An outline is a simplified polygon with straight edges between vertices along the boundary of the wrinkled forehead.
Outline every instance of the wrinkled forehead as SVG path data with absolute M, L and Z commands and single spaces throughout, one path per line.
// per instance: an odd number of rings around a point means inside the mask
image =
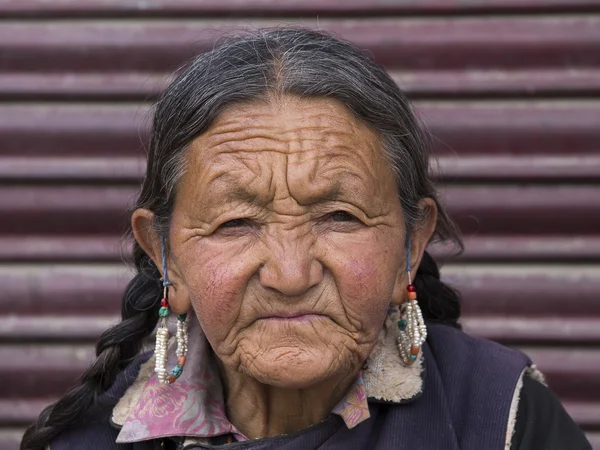
M 318 197 L 332 198 L 351 190 L 356 195 L 383 195 L 383 190 L 395 185 L 392 172 L 383 156 L 381 142 L 376 133 L 350 113 L 345 106 L 335 101 L 326 99 L 302 99 L 294 97 L 285 97 L 279 100 L 233 105 L 224 111 L 207 131 L 193 141 L 188 151 L 187 182 L 194 183 L 196 194 L 226 195 L 233 192 L 250 196 L 274 196 L 278 190 L 285 189 L 299 201 L 311 202 Z

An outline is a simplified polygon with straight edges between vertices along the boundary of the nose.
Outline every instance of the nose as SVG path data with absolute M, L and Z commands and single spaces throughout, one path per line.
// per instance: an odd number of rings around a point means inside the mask
M 259 278 L 262 286 L 274 289 L 286 296 L 299 296 L 321 282 L 323 278 L 323 268 L 320 262 L 311 255 L 311 238 L 305 237 L 294 239 L 289 237 L 270 241 L 268 257 L 259 270 Z

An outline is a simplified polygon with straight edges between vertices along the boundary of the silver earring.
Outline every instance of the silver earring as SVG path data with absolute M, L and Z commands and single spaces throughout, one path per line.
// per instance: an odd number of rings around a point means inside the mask
M 415 288 L 412 282 L 410 267 L 411 243 L 411 236 L 409 235 L 407 239 L 407 271 L 409 283 L 407 287 L 407 300 L 400 308 L 400 318 L 398 325 L 400 332 L 397 342 L 401 357 L 405 364 L 412 365 L 417 359 L 421 351 L 422 346 L 426 339 L 427 335 L 427 329 L 423 319 L 422 313 L 417 301 L 417 296 Z
M 168 287 L 172 285 L 168 278 L 165 243 L 164 236 L 161 235 L 162 257 L 162 262 L 164 275 L 162 280 L 163 290 L 163 296 L 159 313 L 160 324 L 156 332 L 155 355 L 155 371 L 160 382 L 164 384 L 170 384 L 180 377 L 186 364 L 188 341 L 187 326 L 186 322 L 187 314 L 182 314 L 178 315 L 176 338 L 177 340 L 177 347 L 176 351 L 177 359 L 177 364 L 172 370 L 169 375 L 166 368 L 167 362 L 167 354 L 169 335 L 167 324 L 167 319 L 169 314 L 168 291 Z

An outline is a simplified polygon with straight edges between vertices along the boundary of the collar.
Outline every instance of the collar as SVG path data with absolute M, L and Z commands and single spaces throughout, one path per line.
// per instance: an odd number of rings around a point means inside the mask
M 128 443 L 170 437 L 183 437 L 204 439 L 232 433 L 238 441 L 248 440 L 227 418 L 222 387 L 214 355 L 194 314 L 190 314 L 188 326 L 189 339 L 186 367 L 182 375 L 175 383 L 167 385 L 160 384 L 154 374 L 154 356 L 141 366 L 138 376 L 113 409 L 112 422 L 121 428 L 116 443 Z M 400 357 L 396 342 L 399 334 L 397 324 L 399 312 L 395 311 L 387 316 L 375 346 L 364 368 L 346 394 L 331 412 L 340 416 L 348 428 L 353 428 L 370 417 L 368 402 L 406 403 L 418 397 L 422 391 L 423 381 L 423 365 L 422 352 L 413 365 L 405 366 Z M 169 365 L 175 364 L 175 338 L 169 342 Z M 175 320 L 169 323 L 170 333 L 174 334 Z

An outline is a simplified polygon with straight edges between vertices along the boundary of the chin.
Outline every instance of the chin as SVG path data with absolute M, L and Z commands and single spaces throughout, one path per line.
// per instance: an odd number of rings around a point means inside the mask
M 344 371 L 339 362 L 339 358 L 334 358 L 329 355 L 325 356 L 319 352 L 308 352 L 296 350 L 282 350 L 278 356 L 268 353 L 254 360 L 248 374 L 261 383 L 282 388 L 295 389 L 305 389 L 331 378 L 339 376 Z

